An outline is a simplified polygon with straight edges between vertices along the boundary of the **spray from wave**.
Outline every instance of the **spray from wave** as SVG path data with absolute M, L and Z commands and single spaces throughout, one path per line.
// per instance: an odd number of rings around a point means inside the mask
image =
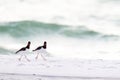
M 27 20 L 32 20 L 49 23 L 55 23 L 65 25 L 71 25 L 75 26 L 82 25 L 86 26 L 90 29 L 94 30 L 98 32 L 110 35 L 120 35 L 119 29 L 120 30 L 119 26 L 120 10 L 119 12 L 120 5 L 119 7 L 120 1 L 118 0 L 83 0 L 85 1 L 77 0 L 39 0 L 3 0 L 1 1 L 0 2 L 0 14 L 1 14 L 0 18 L 0 22 L 20 21 Z

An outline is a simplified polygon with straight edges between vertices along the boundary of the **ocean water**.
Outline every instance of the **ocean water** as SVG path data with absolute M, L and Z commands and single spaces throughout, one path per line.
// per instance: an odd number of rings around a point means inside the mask
M 47 51 L 52 55 L 55 56 L 68 57 L 72 57 L 92 59 L 120 59 L 120 6 L 120 1 L 118 0 L 66 0 L 1 0 L 0 3 L 0 54 L 13 54 L 20 48 L 24 46 L 26 46 L 27 41 L 31 41 L 32 42 L 31 46 L 31 50 L 43 44 L 44 41 L 47 41 L 48 45 Z

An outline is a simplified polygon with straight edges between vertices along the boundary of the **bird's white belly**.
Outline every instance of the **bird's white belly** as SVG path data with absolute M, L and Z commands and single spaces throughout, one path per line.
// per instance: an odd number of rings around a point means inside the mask
M 26 55 L 30 52 L 29 51 L 27 48 L 25 51 L 20 51 L 19 54 L 22 55 Z
M 46 53 L 46 50 L 42 48 L 43 49 L 37 50 L 37 53 L 42 53 L 40 54 L 45 53 Z

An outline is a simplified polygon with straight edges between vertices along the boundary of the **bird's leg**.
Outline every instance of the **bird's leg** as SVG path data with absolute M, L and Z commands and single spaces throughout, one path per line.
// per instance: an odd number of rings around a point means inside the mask
M 25 59 L 30 62 L 30 61 L 25 54 Z
M 36 54 L 38 55 L 34 58 L 37 60 L 38 59 L 39 53 Z
M 23 55 L 21 55 L 22 56 L 18 59 L 20 62 Z
M 43 59 L 44 60 L 46 61 L 45 57 L 43 57 L 42 53 L 41 56 Z

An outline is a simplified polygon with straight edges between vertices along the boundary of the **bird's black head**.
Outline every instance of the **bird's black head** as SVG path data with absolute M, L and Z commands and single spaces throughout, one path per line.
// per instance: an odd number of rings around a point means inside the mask
M 29 40 L 28 43 L 26 47 L 28 50 L 30 47 L 31 42 Z
M 44 43 L 43 48 L 46 49 L 47 47 L 47 42 L 45 40 Z
M 48 42 L 44 41 L 44 45 L 48 44 L 46 43 Z

